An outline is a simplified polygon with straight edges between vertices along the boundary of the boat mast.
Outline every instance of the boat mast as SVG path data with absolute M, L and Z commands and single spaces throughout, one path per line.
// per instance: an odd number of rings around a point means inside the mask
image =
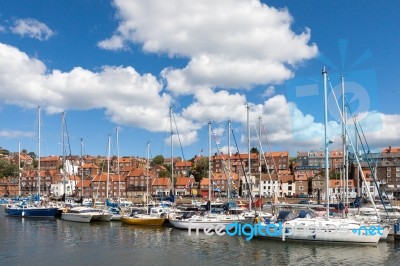
M 250 140 L 250 136 L 249 117 L 249 112 L 250 106 L 251 105 L 247 104 L 247 133 L 248 151 L 248 171 L 249 181 L 247 184 L 249 200 L 249 211 L 253 210 L 252 209 L 252 202 L 251 181 L 251 161 Z
M 110 197 L 109 196 L 109 185 L 110 169 L 110 134 L 108 137 L 108 155 L 107 172 L 106 189 L 106 198 Z
M 120 191 L 120 166 L 119 149 L 119 129 L 117 126 L 116 131 L 117 148 L 117 166 L 118 182 L 118 194 L 119 204 L 120 202 L 120 196 L 121 198 Z
M 329 154 L 328 149 L 329 142 L 327 136 L 327 124 L 328 120 L 327 109 L 327 72 L 325 66 L 322 71 L 323 76 L 324 92 L 324 135 L 325 155 L 325 169 L 326 187 L 326 191 L 325 195 L 326 201 L 325 199 L 326 209 L 326 220 L 329 220 L 329 171 L 328 158 Z
M 65 147 L 65 127 L 64 129 L 65 123 L 65 111 L 63 111 L 62 114 L 62 145 L 63 163 L 63 186 L 64 200 L 66 197 L 66 169 L 65 162 L 66 164 Z
M 258 188 L 259 194 L 259 199 L 261 203 L 260 206 L 260 212 L 261 210 L 262 202 L 261 187 L 261 183 L 262 169 L 261 165 L 262 159 L 262 146 L 261 141 L 259 136 L 260 147 L 259 156 L 259 186 L 258 184 L 259 190 Z M 258 134 L 260 137 L 261 133 L 262 118 L 260 115 L 259 118 L 259 134 Z
M 170 107 L 170 126 L 171 136 L 170 140 L 171 152 L 171 174 L 172 190 L 172 195 L 174 195 L 174 167 L 173 150 L 173 136 L 172 119 L 172 107 Z
M 211 121 L 209 121 L 208 124 L 209 141 L 208 146 L 208 154 L 209 152 L 208 161 L 208 174 L 209 184 L 208 188 L 209 192 L 208 194 L 210 203 L 211 203 L 211 170 Z
M 18 196 L 21 196 L 21 157 L 20 159 L 21 147 L 20 149 L 21 144 L 19 140 L 18 142 L 18 177 L 19 175 L 18 184 Z
M 149 159 L 150 143 L 148 140 L 147 145 L 147 154 L 146 171 L 146 206 L 147 214 L 149 214 L 148 202 L 149 192 Z
M 228 194 L 228 204 L 230 200 L 230 194 L 231 192 L 230 187 L 232 183 L 231 168 L 230 169 L 231 165 L 230 159 L 231 159 L 230 142 L 230 138 L 231 122 L 232 121 L 228 120 L 228 180 L 227 184 Z
M 41 138 L 40 134 L 41 120 L 41 109 L 39 105 L 38 110 L 38 195 L 40 200 L 40 194 L 41 194 L 40 189 L 41 183 L 40 176 L 40 165 L 41 147 Z
M 357 120 L 358 116 L 356 114 L 354 117 L 355 135 L 355 150 L 354 152 L 356 158 L 358 155 L 358 137 Z M 357 171 L 356 182 L 357 180 L 357 197 L 361 197 L 361 192 L 362 186 L 360 178 L 360 173 L 361 172 Z
M 343 141 L 342 139 L 343 151 L 342 158 L 343 162 L 342 167 L 342 175 L 344 183 L 343 186 L 344 192 L 344 196 L 342 200 L 343 200 L 345 205 L 347 206 L 348 202 L 348 184 L 347 163 L 347 141 L 345 129 L 346 125 L 346 115 L 345 104 L 344 83 L 344 78 L 342 74 L 341 76 L 341 80 L 342 100 L 342 117 L 343 115 L 342 122 L 342 135 Z
M 79 139 L 81 140 L 81 147 L 80 151 L 81 150 L 80 154 L 81 160 L 80 158 L 81 170 L 81 196 L 82 202 L 81 200 L 81 205 L 83 205 L 83 184 L 84 180 L 83 165 L 83 138 Z

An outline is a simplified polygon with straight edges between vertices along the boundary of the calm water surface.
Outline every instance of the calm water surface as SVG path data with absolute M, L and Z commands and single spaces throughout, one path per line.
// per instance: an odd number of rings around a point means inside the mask
M 378 246 L 339 245 L 290 242 L 283 242 L 276 240 L 254 239 L 248 242 L 242 237 L 195 235 L 189 236 L 186 230 L 179 230 L 168 227 L 143 227 L 123 224 L 119 222 L 83 224 L 53 219 L 25 218 L 9 217 L 4 214 L 4 207 L 0 207 L 0 265 L 297 265 L 400 265 L 400 242 L 379 243 Z

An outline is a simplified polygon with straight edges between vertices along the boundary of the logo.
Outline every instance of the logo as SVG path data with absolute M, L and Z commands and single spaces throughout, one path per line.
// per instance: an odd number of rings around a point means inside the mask
M 339 124 L 343 123 L 341 111 L 343 96 L 345 104 L 346 114 L 345 118 L 348 125 L 355 123 L 355 116 L 357 116 L 357 123 L 361 124 L 365 132 L 372 132 L 382 130 L 382 122 L 376 111 L 380 109 L 378 100 L 379 96 L 377 77 L 375 70 L 361 67 L 373 54 L 369 49 L 360 52 L 351 50 L 347 48 L 348 40 L 338 40 L 340 58 L 335 62 L 321 54 L 317 59 L 327 67 L 328 77 L 327 87 L 328 101 L 328 119 L 332 119 Z M 324 92 L 323 85 L 322 76 L 319 69 L 315 76 L 299 76 L 287 82 L 287 93 L 289 101 L 295 101 L 298 108 L 304 110 L 310 110 L 311 106 L 317 110 L 323 110 L 323 96 Z M 308 141 L 310 136 L 298 131 L 301 126 L 298 118 L 299 114 L 296 112 L 297 108 L 291 108 L 291 113 L 293 129 L 293 137 L 298 140 Z M 351 58 L 357 58 L 349 63 L 346 56 L 352 52 Z M 344 95 L 342 95 L 341 75 L 344 79 Z M 334 135 L 339 132 L 330 132 Z
M 368 227 L 364 226 L 359 226 L 361 227 L 357 229 L 353 229 L 352 232 L 357 235 L 370 235 L 375 236 L 373 235 L 379 234 L 381 237 L 383 234 L 383 228 L 379 226 L 372 226 Z
M 247 241 L 251 240 L 256 236 L 276 238 L 280 238 L 284 239 L 288 236 L 295 236 L 299 233 L 310 237 L 314 237 L 321 234 L 334 233 L 344 234 L 349 232 L 349 231 L 356 235 L 361 236 L 371 235 L 372 236 L 378 235 L 383 236 L 383 229 L 380 225 L 367 227 L 368 226 L 361 226 L 358 228 L 352 229 L 348 228 L 349 225 L 345 223 L 324 225 L 322 222 L 309 224 L 305 225 L 301 223 L 293 222 L 295 223 L 277 223 L 263 224 L 265 223 L 252 224 L 235 222 L 227 225 L 223 224 L 213 224 L 195 225 L 191 222 L 189 222 L 188 235 L 192 235 L 192 230 L 195 230 L 195 234 L 198 235 L 201 230 L 206 235 L 210 236 L 215 234 L 216 235 L 221 236 L 226 234 L 230 236 L 244 236 Z

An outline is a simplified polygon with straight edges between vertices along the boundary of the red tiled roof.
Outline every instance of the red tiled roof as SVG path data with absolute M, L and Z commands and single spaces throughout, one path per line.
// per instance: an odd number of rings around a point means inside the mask
M 179 177 L 177 180 L 175 185 L 178 186 L 185 186 L 189 184 L 189 182 L 193 184 L 194 183 L 194 179 L 187 177 Z
M 190 161 L 184 161 L 186 162 L 180 161 L 182 162 L 178 162 L 174 165 L 177 167 L 190 167 L 192 166 L 192 162 Z
M 152 186 L 169 186 L 171 183 L 171 179 L 169 178 L 155 178 L 153 182 L 152 181 Z
M 78 182 L 76 186 L 78 188 L 84 187 L 85 188 L 91 187 L 91 180 L 84 180 L 82 185 L 82 182 Z
M 143 168 L 138 168 L 136 169 L 135 169 L 131 171 L 130 172 L 127 176 L 139 176 L 146 175 L 146 170 Z

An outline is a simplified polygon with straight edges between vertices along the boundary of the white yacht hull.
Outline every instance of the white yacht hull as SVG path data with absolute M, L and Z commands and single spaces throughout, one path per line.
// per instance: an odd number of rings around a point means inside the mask
M 298 218 L 293 220 L 284 222 L 279 230 L 282 230 L 278 233 L 269 231 L 266 237 L 281 238 L 283 241 L 288 240 L 300 240 L 304 241 L 327 242 L 333 243 L 334 242 L 368 244 L 376 245 L 381 237 L 387 236 L 388 230 L 378 224 L 368 224 L 359 222 L 354 220 L 344 219 L 334 219 L 326 221 L 326 220 L 318 218 L 304 219 L 306 218 Z M 269 228 L 278 228 L 273 226 Z
M 199 230 L 203 231 L 205 230 L 214 229 L 225 230 L 226 226 L 233 223 L 243 220 L 245 218 L 235 215 L 216 215 L 214 216 L 193 216 L 187 219 L 180 219 L 170 218 L 169 221 L 173 226 L 180 229 L 195 230 Z
M 67 221 L 77 222 L 88 223 L 91 221 L 92 217 L 92 215 L 91 214 L 71 213 L 62 213 L 61 215 L 61 219 Z

